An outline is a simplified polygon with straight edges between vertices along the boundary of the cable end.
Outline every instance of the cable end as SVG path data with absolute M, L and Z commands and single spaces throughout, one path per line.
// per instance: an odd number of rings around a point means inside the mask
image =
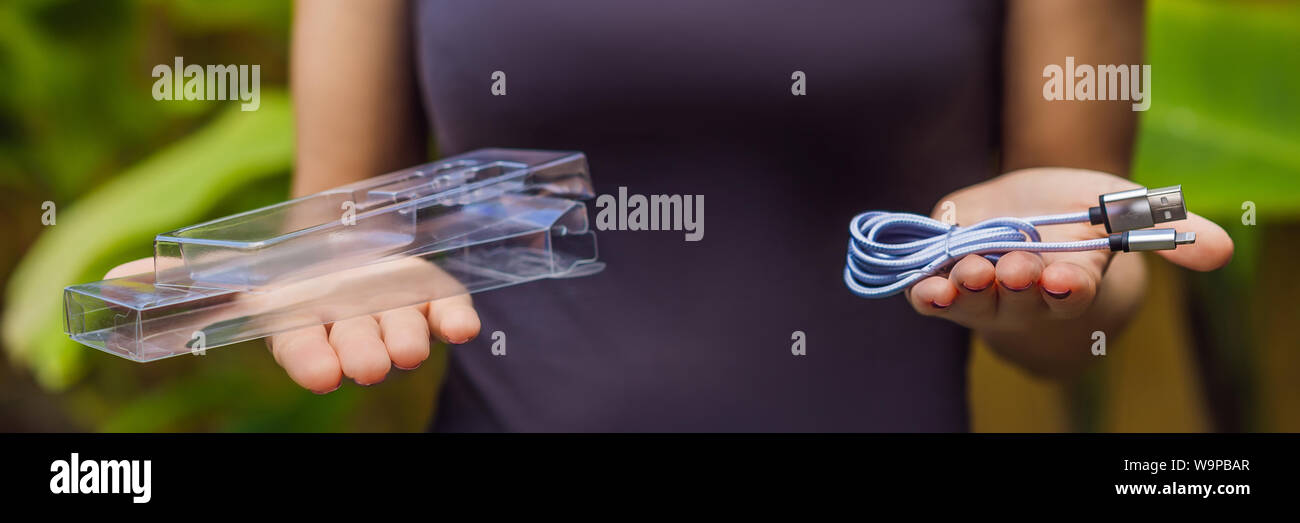
M 1146 196 L 1153 222 L 1157 224 L 1186 219 L 1187 213 L 1180 185 L 1149 190 Z
M 1180 185 L 1154 189 L 1139 188 L 1121 192 L 1105 194 L 1099 197 L 1099 206 L 1089 209 L 1090 222 L 1095 225 L 1104 224 L 1108 232 L 1115 233 L 1147 228 L 1157 224 L 1186 219 L 1188 215 Z
M 1145 230 L 1128 231 L 1121 233 L 1115 233 L 1110 236 L 1110 246 L 1112 251 L 1134 252 L 1138 251 L 1173 250 L 1179 245 L 1185 245 L 1194 243 L 1197 235 L 1193 232 L 1178 233 L 1173 229 L 1147 229 Z

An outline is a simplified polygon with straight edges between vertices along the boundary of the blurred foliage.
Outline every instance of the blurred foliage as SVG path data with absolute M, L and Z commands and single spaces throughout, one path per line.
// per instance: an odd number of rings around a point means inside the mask
M 1226 220 L 1240 216 L 1242 202 L 1254 201 L 1264 219 L 1294 219 L 1300 216 L 1300 119 L 1300 2 L 1231 2 L 1196 0 L 1150 2 L 1146 59 L 1152 66 L 1152 107 L 1141 116 L 1141 130 L 1134 172 L 1139 181 L 1154 186 L 1182 183 L 1197 213 Z
M 140 366 L 72 343 L 63 335 L 61 288 L 69 284 L 96 280 L 117 263 L 151 255 L 153 234 L 285 199 L 293 151 L 293 121 L 285 89 L 290 5 L 286 1 L 232 0 L 7 0 L 0 4 L 0 191 L 5 215 L 17 230 L 6 237 L 0 267 L 7 279 L 2 341 L 15 366 L 0 373 L 0 393 L 8 400 L 54 392 L 55 413 L 5 412 L 25 408 L 15 400 L 0 405 L 0 430 L 57 428 L 106 431 L 249 430 L 264 431 L 419 430 L 428 417 L 440 368 L 437 355 L 423 370 L 394 377 L 367 394 L 348 386 L 328 396 L 315 396 L 291 383 L 257 342 L 215 349 L 202 358 L 186 356 Z M 235 101 L 155 101 L 151 95 L 153 65 L 170 64 L 181 55 L 187 64 L 260 64 L 262 69 L 260 110 L 243 113 Z M 40 224 L 42 202 L 57 204 L 57 226 Z
M 1147 57 L 1152 66 L 1154 96 L 1150 110 L 1143 114 L 1133 176 L 1149 187 L 1182 183 L 1191 209 L 1222 224 L 1236 242 L 1234 261 L 1224 269 L 1209 273 L 1180 272 L 1189 289 L 1189 314 L 1201 370 L 1200 375 L 1216 427 L 1223 430 L 1273 430 L 1294 423 L 1300 412 L 1300 403 L 1262 400 L 1286 395 L 1262 368 L 1280 353 L 1300 353 L 1300 340 L 1276 336 L 1291 329 L 1290 321 L 1261 321 L 1269 310 L 1288 311 L 1292 322 L 1300 313 L 1290 298 L 1271 292 L 1287 274 L 1282 265 L 1263 256 L 1285 256 L 1277 244 L 1295 236 L 1300 217 L 1300 97 L 1300 3 L 1263 1 L 1161 0 L 1149 3 Z M 1242 224 L 1245 201 L 1255 204 L 1255 225 Z M 1300 367 L 1280 371 L 1292 381 L 1300 377 Z
M 220 102 L 185 102 L 159 103 L 150 96 L 152 66 L 170 62 L 173 56 L 185 56 L 190 63 L 263 63 L 263 84 L 283 83 L 287 53 L 288 3 L 253 0 L 180 2 L 109 0 L 85 1 L 49 0 L 8 0 L 0 6 L 0 79 L 0 140 L 0 181 L 43 191 L 60 201 L 75 198 L 168 142 L 193 130 Z
M 61 334 L 62 282 L 94 281 L 120 261 L 150 256 L 154 234 L 203 220 L 222 199 L 259 178 L 284 174 L 291 164 L 293 149 L 292 117 L 284 93 L 263 93 L 259 111 L 245 113 L 232 106 L 207 126 L 127 170 L 58 213 L 60 223 L 48 229 L 31 248 L 24 263 L 14 272 L 6 302 L 24 304 L 7 310 L 3 338 L 14 356 L 30 364 L 46 387 L 62 388 L 80 376 L 85 351 Z M 112 226 L 105 226 L 104 219 L 112 217 Z

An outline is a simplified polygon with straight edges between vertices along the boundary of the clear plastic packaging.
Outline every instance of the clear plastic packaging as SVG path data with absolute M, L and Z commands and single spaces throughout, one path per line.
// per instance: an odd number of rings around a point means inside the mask
M 65 289 L 65 332 L 77 342 L 137 361 L 149 361 L 466 293 L 478 292 L 540 279 L 585 276 L 602 270 L 583 200 L 594 195 L 585 157 L 581 153 L 499 149 L 486 149 L 369 179 L 324 192 L 158 235 L 155 239 L 155 273 L 70 286 Z

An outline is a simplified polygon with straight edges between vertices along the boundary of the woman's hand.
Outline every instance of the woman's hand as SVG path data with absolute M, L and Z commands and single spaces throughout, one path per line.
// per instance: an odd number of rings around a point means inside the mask
M 976 330 L 1003 355 L 1044 374 L 1065 374 L 1087 358 L 1055 353 L 1055 346 L 1081 347 L 1079 354 L 1087 354 L 1091 331 L 1118 328 L 1140 300 L 1145 280 L 1137 255 L 1115 257 L 1110 251 L 1096 251 L 1035 254 L 1016 250 L 1001 257 L 996 264 L 972 254 L 956 263 L 947 276 L 932 276 L 917 283 L 906 293 L 911 305 L 921 314 L 944 318 Z M 967 225 L 1000 216 L 1022 217 L 1080 211 L 1096 206 L 1099 195 L 1138 187 L 1131 181 L 1101 172 L 1060 168 L 1034 168 L 1015 171 L 950 194 L 936 206 L 936 220 L 945 210 L 945 201 L 954 204 L 958 223 Z M 1233 242 L 1220 226 L 1189 212 L 1187 220 L 1162 224 L 1182 232 L 1196 232 L 1196 243 L 1158 252 L 1173 263 L 1199 271 L 1214 270 L 1227 264 L 1233 253 Z M 1106 238 L 1105 227 L 1083 223 L 1039 227 L 1043 242 Z M 1082 333 L 1082 338 L 1064 339 Z
M 361 294 L 354 287 L 361 286 L 384 296 L 370 299 L 369 303 L 410 303 L 415 300 L 399 297 L 404 291 L 413 296 L 445 295 L 449 297 L 418 305 L 280 333 L 269 338 L 268 345 L 276 361 L 297 384 L 316 393 L 326 393 L 339 388 L 344 375 L 361 385 L 370 385 L 383 381 L 392 366 L 407 370 L 416 368 L 429 357 L 431 334 L 446 343 L 461 344 L 473 339 L 479 332 L 480 322 L 469 295 L 452 279 L 434 265 L 416 259 L 349 271 L 347 277 L 324 277 L 288 285 L 275 291 L 249 298 L 244 305 L 251 310 L 274 310 L 285 307 L 318 318 L 329 314 L 338 304 L 316 301 L 313 297 L 337 285 L 342 295 L 353 296 Z M 121 265 L 109 271 L 105 279 L 152 272 L 154 260 L 146 258 Z M 313 310 L 313 304 L 323 304 L 325 310 Z
M 422 304 L 296 330 L 272 336 L 267 342 L 275 359 L 296 383 L 316 393 L 328 393 L 339 387 L 343 375 L 362 385 L 371 385 L 383 381 L 392 366 L 406 371 L 416 368 L 430 355 L 430 334 L 447 343 L 460 345 L 473 339 L 479 333 L 480 323 L 469 294 L 463 294 Z

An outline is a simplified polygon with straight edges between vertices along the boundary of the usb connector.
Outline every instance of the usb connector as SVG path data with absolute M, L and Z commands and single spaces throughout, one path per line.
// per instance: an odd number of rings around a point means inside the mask
M 1167 250 L 1175 249 L 1179 245 L 1193 244 L 1196 240 L 1196 232 L 1190 232 L 1179 233 L 1173 229 L 1150 229 L 1148 230 L 1138 230 L 1114 233 L 1109 236 L 1110 248 L 1113 251 L 1131 252 L 1138 251 Z
M 1173 229 L 1146 229 L 1156 224 L 1186 219 L 1187 215 L 1180 185 L 1155 189 L 1141 188 L 1099 196 L 1100 205 L 1089 210 L 1089 221 L 1095 225 L 1102 224 L 1110 234 L 1109 240 L 1111 250 L 1125 252 L 1175 249 L 1178 245 L 1193 244 L 1197 238 L 1194 232 L 1179 233 Z
M 1109 234 L 1148 228 L 1161 223 L 1186 219 L 1187 215 L 1180 185 L 1155 189 L 1141 188 L 1102 195 L 1098 198 L 1100 205 L 1089 210 L 1090 222 L 1094 225 L 1104 225 Z

